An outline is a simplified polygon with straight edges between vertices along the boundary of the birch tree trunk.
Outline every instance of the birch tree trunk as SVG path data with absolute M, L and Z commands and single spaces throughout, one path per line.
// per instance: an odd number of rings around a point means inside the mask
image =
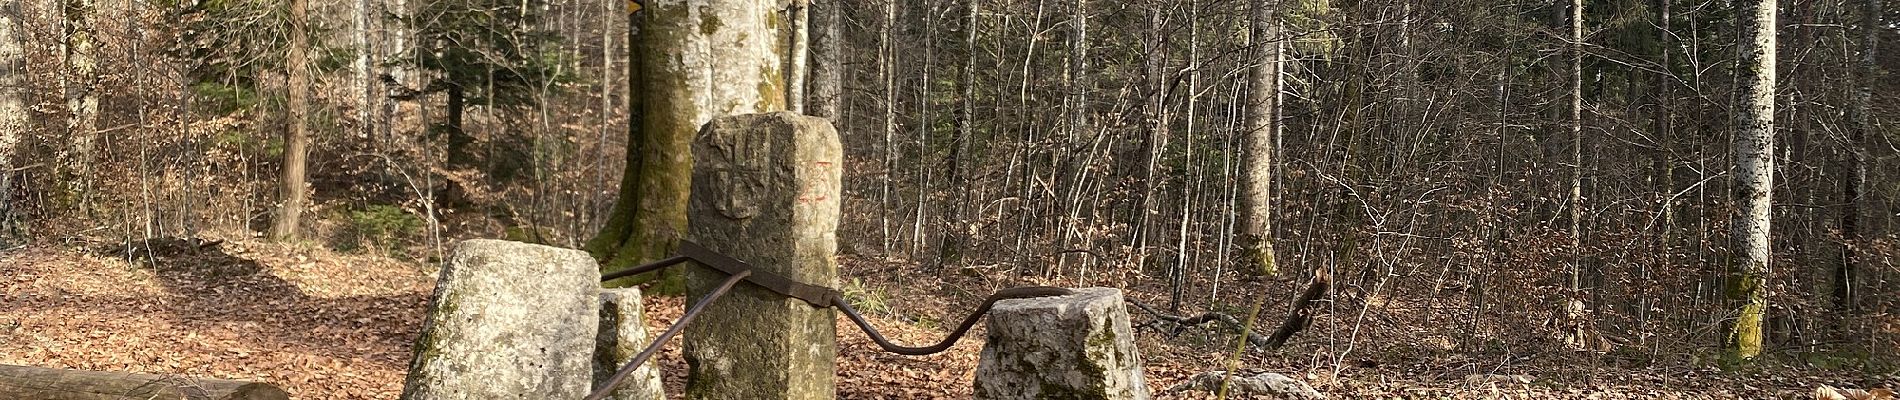
M 786 86 L 783 73 L 785 51 L 777 0 L 646 0 L 632 17 L 630 66 L 632 131 L 628 144 L 628 162 L 621 184 L 620 196 L 606 226 L 585 247 L 602 262 L 602 272 L 616 271 L 671 255 L 684 231 L 692 165 L 690 146 L 694 135 L 704 123 L 717 116 L 786 110 Z M 653 277 L 633 277 L 614 284 L 625 285 L 649 281 Z
M 801 114 L 805 113 L 806 88 L 807 76 L 810 70 L 809 57 L 810 33 L 811 25 L 809 21 L 811 5 L 810 0 L 791 0 L 789 15 L 791 25 L 789 65 L 789 70 L 786 74 L 786 101 L 788 110 Z
M 1732 363 L 1748 362 L 1762 351 L 1762 318 L 1766 308 L 1765 285 L 1769 271 L 1771 221 L 1770 216 L 1774 165 L 1772 149 L 1775 126 L 1776 54 L 1776 0 L 1753 0 L 1742 2 L 1740 55 L 1738 77 L 1744 86 L 1733 140 L 1735 163 L 1735 201 L 1738 207 L 1732 223 L 1734 257 L 1729 284 L 1729 297 L 1739 307 L 1726 342 L 1726 360 Z
M 880 181 L 880 211 L 881 252 L 888 257 L 893 250 L 893 232 L 892 227 L 893 201 L 892 182 L 896 177 L 896 149 L 895 138 L 897 126 L 895 56 L 896 49 L 892 35 L 897 16 L 897 0 L 883 0 L 883 16 L 879 25 L 879 73 L 884 87 L 883 96 L 883 177 Z
M 351 19 L 355 29 L 351 34 L 356 53 L 353 65 L 353 86 L 358 89 L 362 97 L 357 113 L 357 118 L 360 125 L 358 133 L 359 138 L 369 138 L 376 130 L 372 118 L 372 110 L 376 109 L 378 98 L 375 87 L 372 82 L 371 57 L 375 53 L 369 36 L 371 7 L 368 0 L 356 0 L 353 4 Z
M 1271 195 L 1274 111 L 1277 97 L 1273 90 L 1279 77 L 1275 75 L 1275 66 L 1279 61 L 1279 47 L 1266 43 L 1279 35 L 1277 17 L 1267 0 L 1253 0 L 1251 5 L 1252 19 L 1249 45 L 1259 52 L 1248 71 L 1249 89 L 1247 97 L 1243 163 L 1240 168 L 1242 187 L 1238 233 L 1240 252 L 1237 259 L 1240 271 L 1263 276 L 1278 274 L 1271 234 Z
M 274 239 L 285 241 L 297 239 L 299 222 L 306 198 L 306 165 L 308 140 L 307 131 L 307 101 L 309 86 L 307 68 L 306 14 L 307 6 L 306 0 L 290 0 L 288 4 L 289 22 L 289 45 L 285 68 L 288 78 L 287 120 L 288 126 L 284 136 L 284 158 L 280 173 L 280 192 L 282 200 L 271 230 L 271 235 Z

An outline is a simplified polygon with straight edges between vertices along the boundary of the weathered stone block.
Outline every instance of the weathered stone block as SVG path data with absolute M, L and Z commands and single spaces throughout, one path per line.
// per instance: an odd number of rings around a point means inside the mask
M 620 288 L 615 289 L 603 289 L 601 293 L 600 327 L 596 348 L 593 387 L 597 388 L 652 342 L 645 326 L 642 294 L 639 288 Z M 656 358 L 648 360 L 630 375 L 609 398 L 617 400 L 633 400 L 664 399 L 662 383 Z
M 987 341 L 981 353 L 976 379 L 975 399 L 1149 399 L 1150 392 L 1146 385 L 1128 317 L 1120 290 L 1112 288 L 1084 288 L 1069 296 L 1003 300 L 989 312 Z
M 693 146 L 694 167 L 687 239 L 712 250 L 752 264 L 756 268 L 807 284 L 834 287 L 837 273 L 835 232 L 839 217 L 841 147 L 836 133 L 827 120 L 785 112 L 719 117 L 703 127 Z M 685 329 L 685 357 L 689 365 L 688 399 L 834 399 L 836 345 L 834 313 L 750 284 L 742 284 L 714 303 Z M 725 274 L 695 266 L 687 278 L 690 302 L 695 302 L 726 278 Z
M 458 244 L 442 270 L 415 351 L 402 398 L 414 400 L 457 399 L 578 399 L 589 393 L 591 379 L 591 364 L 599 315 L 599 273 L 594 259 L 582 251 L 498 240 L 469 240 Z

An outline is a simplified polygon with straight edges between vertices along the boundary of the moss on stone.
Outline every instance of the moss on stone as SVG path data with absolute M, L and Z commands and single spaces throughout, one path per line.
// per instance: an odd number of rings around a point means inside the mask
M 702 35 L 710 36 L 716 33 L 722 25 L 721 21 L 714 14 L 707 12 L 702 12 L 698 27 L 699 31 Z

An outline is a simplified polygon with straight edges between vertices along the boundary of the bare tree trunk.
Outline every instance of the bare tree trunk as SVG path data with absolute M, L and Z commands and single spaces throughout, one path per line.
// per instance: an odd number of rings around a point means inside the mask
M 1087 156 L 1074 153 L 1090 151 L 1083 145 L 1087 140 L 1085 134 L 1094 132 L 1090 116 L 1089 93 L 1093 88 L 1090 69 L 1089 22 L 1089 6 L 1087 0 L 1072 0 L 1069 43 L 1067 93 L 1067 137 L 1061 150 L 1065 153 L 1056 155 L 1066 159 L 1063 167 L 1054 169 L 1060 176 L 1053 180 L 1060 194 L 1055 210 L 1068 209 L 1057 216 L 1062 234 L 1059 243 L 1060 250 L 1064 250 L 1057 259 L 1057 271 L 1063 271 L 1069 266 L 1068 261 L 1074 253 L 1069 252 L 1072 240 L 1081 239 L 1080 216 L 1084 182 L 1079 178 L 1086 169 Z
M 1143 78 L 1150 92 L 1141 114 L 1148 136 L 1144 142 L 1146 160 L 1142 177 L 1143 187 L 1130 218 L 1134 221 L 1128 238 L 1135 268 L 1146 270 L 1149 244 L 1160 230 L 1155 228 L 1154 218 L 1160 216 L 1156 209 L 1161 207 L 1161 202 L 1155 199 L 1160 180 L 1156 175 L 1167 150 L 1167 145 L 1171 135 L 1169 117 L 1166 112 L 1171 82 L 1163 63 L 1169 58 L 1167 43 L 1165 9 L 1161 7 L 1150 7 L 1147 12 L 1147 31 L 1143 35 Z
M 89 215 L 93 212 L 91 201 L 93 167 L 96 149 L 97 131 L 96 123 L 99 110 L 97 98 L 93 93 L 98 83 L 93 17 L 95 11 L 93 0 L 66 0 L 63 4 L 66 40 L 64 50 L 66 71 L 63 76 L 66 96 L 66 105 L 69 115 L 66 126 L 67 136 L 72 142 L 71 157 L 72 179 L 68 181 L 79 198 L 82 214 Z
M 25 48 L 24 11 L 20 1 L 0 2 L 0 247 L 12 245 L 11 239 L 22 233 L 15 230 L 14 207 L 11 201 L 15 163 L 14 156 L 15 149 L 27 131 L 29 125 L 27 104 L 29 93 L 25 89 L 26 57 Z
M 790 49 L 788 70 L 786 74 L 786 101 L 788 110 L 800 114 L 805 113 L 806 90 L 807 76 L 810 70 L 809 60 L 810 36 L 811 25 L 809 21 L 811 5 L 810 0 L 792 0 L 789 7 L 790 29 Z
M 1726 343 L 1727 361 L 1746 363 L 1762 351 L 1762 317 L 1767 305 L 1765 287 L 1770 259 L 1771 203 L 1774 164 L 1773 141 L 1775 128 L 1776 52 L 1776 0 L 1743 1 L 1744 12 L 1740 13 L 1741 40 L 1739 70 L 1744 90 L 1733 143 L 1734 148 L 1737 210 L 1733 220 L 1734 262 L 1731 273 L 1729 296 L 1739 306 Z
M 1582 345 L 1584 333 L 1581 321 L 1585 308 L 1580 300 L 1583 268 L 1581 221 L 1583 217 L 1582 177 L 1583 171 L 1582 153 L 1583 137 L 1582 129 L 1583 91 L 1582 87 L 1583 77 L 1582 66 L 1584 37 L 1583 22 L 1584 0 L 1571 0 L 1568 19 L 1570 30 L 1569 42 L 1570 58 L 1569 127 L 1572 141 L 1570 163 L 1571 175 L 1568 200 L 1569 218 L 1569 233 L 1571 237 L 1571 263 L 1568 280 L 1565 304 L 1561 308 L 1565 313 L 1569 329 L 1565 331 L 1566 339 L 1571 345 Z
M 8 175 L 12 173 L 14 149 L 29 126 L 27 102 L 29 94 L 25 87 L 26 60 L 23 6 L 17 1 L 0 2 L 0 175 Z M 7 198 L 0 196 L 0 213 L 5 211 Z M 4 226 L 7 215 L 0 214 L 0 227 Z M 6 193 L 6 188 L 0 186 L 0 193 Z M 0 232 L 0 238 L 7 233 Z
M 441 127 L 442 134 L 446 135 L 446 165 L 452 169 L 471 169 L 476 168 L 475 162 L 478 158 L 473 152 L 474 138 L 464 131 L 464 114 L 466 107 L 466 89 L 459 83 L 450 82 L 446 88 L 445 120 Z M 453 187 L 460 185 L 452 182 L 451 192 L 456 191 Z M 457 197 L 460 195 L 452 195 L 449 197 Z
M 842 99 L 842 78 L 844 70 L 840 60 L 844 49 L 844 38 L 840 31 L 843 2 L 839 0 L 830 0 L 811 5 L 810 38 L 810 65 L 805 104 L 807 114 L 837 121 L 841 118 L 840 107 Z
M 933 218 L 930 214 L 929 195 L 932 191 L 931 180 L 934 172 L 923 161 L 929 158 L 929 138 L 934 129 L 931 96 L 935 81 L 933 77 L 938 27 L 939 20 L 934 17 L 936 6 L 932 3 L 919 3 L 921 9 L 912 14 L 913 18 L 923 20 L 919 23 L 924 26 L 923 55 L 918 63 L 918 92 L 915 98 L 917 123 L 914 139 L 917 153 L 913 160 L 919 161 L 913 175 L 916 192 L 911 230 L 911 245 L 908 255 L 920 260 L 926 255 L 929 235 L 925 228 Z
M 1279 36 L 1277 17 L 1267 0 L 1252 0 L 1252 28 L 1249 45 L 1258 52 L 1248 72 L 1249 90 L 1247 97 L 1245 134 L 1243 140 L 1244 152 L 1240 175 L 1242 189 L 1238 235 L 1240 252 L 1237 258 L 1240 272 L 1259 275 L 1273 275 L 1278 273 L 1271 235 L 1272 231 L 1271 193 L 1274 116 L 1276 93 L 1272 93 L 1276 86 L 1275 66 L 1280 60 L 1279 48 L 1267 42 Z
M 880 181 L 880 201 L 881 207 L 880 224 L 883 254 L 888 257 L 893 250 L 892 216 L 894 212 L 892 204 L 892 182 L 896 177 L 896 146 L 895 139 L 897 127 L 895 55 L 896 49 L 892 35 L 897 16 L 896 0 L 883 0 L 883 15 L 879 27 L 880 46 L 879 59 L 879 70 L 884 87 L 883 149 L 883 177 Z
M 603 2 L 601 13 L 605 21 L 601 31 L 602 40 L 600 73 L 601 79 L 600 107 L 597 137 L 595 141 L 597 148 L 593 164 L 594 176 L 590 193 L 582 207 L 581 217 L 575 219 L 575 236 L 592 225 L 599 219 L 598 210 L 600 188 L 604 187 L 605 166 L 608 137 L 614 124 L 613 101 L 617 97 L 616 89 L 629 81 L 624 79 L 616 80 L 614 73 L 617 48 L 614 41 L 618 18 L 613 17 L 615 5 Z
M 1582 184 L 1582 119 L 1583 99 L 1582 84 L 1583 80 L 1582 67 L 1584 37 L 1583 32 L 1584 4 L 1583 0 L 1572 0 L 1570 8 L 1570 61 L 1569 126 L 1573 142 L 1571 148 L 1571 175 L 1569 196 L 1570 212 L 1569 231 L 1572 241 L 1571 255 L 1573 264 L 1568 286 L 1573 299 L 1581 288 L 1581 274 L 1583 263 L 1581 254 Z
M 965 11 L 964 41 L 966 52 L 960 71 L 961 103 L 957 129 L 948 158 L 948 175 L 946 182 L 952 196 L 950 213 L 946 216 L 948 228 L 943 234 L 939 250 L 938 264 L 942 266 L 955 266 L 962 262 L 967 240 L 970 235 L 969 226 L 971 193 L 973 189 L 964 170 L 970 141 L 974 138 L 976 91 L 975 73 L 977 54 L 977 27 L 981 0 L 967 0 Z
M 1861 190 L 1867 178 L 1866 151 L 1870 148 L 1865 139 L 1874 128 L 1872 112 L 1873 85 L 1878 73 L 1876 54 L 1882 15 L 1881 0 L 1860 0 L 1860 29 L 1861 36 L 1857 72 L 1851 90 L 1847 121 L 1849 129 L 1847 169 L 1851 175 L 1842 181 L 1843 200 L 1846 204 L 1839 221 L 1844 243 L 1841 258 L 1834 275 L 1833 296 L 1837 308 L 1846 311 L 1857 310 L 1857 264 L 1859 255 L 1856 246 L 1861 245 L 1860 219 L 1862 195 Z
M 289 45 L 285 69 L 288 77 L 287 121 L 288 125 L 284 135 L 284 158 L 279 182 L 282 201 L 271 230 L 271 238 L 282 241 L 297 240 L 299 222 L 306 199 L 306 167 L 308 136 L 307 131 L 307 100 L 309 87 L 308 76 L 306 29 L 308 21 L 306 17 L 307 5 L 306 0 L 290 0 L 288 4 L 289 10 Z
M 1661 177 L 1659 210 L 1660 236 L 1656 242 L 1657 264 L 1655 268 L 1647 269 L 1637 278 L 1645 280 L 1651 279 L 1653 271 L 1672 267 L 1674 259 L 1673 247 L 1675 234 L 1675 200 L 1671 193 L 1676 190 L 1674 158 L 1672 151 L 1675 145 L 1674 134 L 1675 125 L 1674 70 L 1671 56 L 1673 39 L 1671 28 L 1673 15 L 1672 0 L 1657 0 L 1659 13 L 1658 32 L 1661 72 L 1656 74 L 1657 106 L 1658 110 L 1654 123 L 1655 134 L 1662 147 L 1656 151 L 1657 173 Z M 1640 320 L 1638 339 L 1638 344 L 1646 344 L 1648 339 L 1651 304 L 1653 288 L 1644 284 L 1639 295 L 1638 311 Z
M 352 19 L 355 30 L 351 34 L 354 47 L 357 52 L 352 71 L 354 87 L 359 88 L 361 92 L 361 103 L 357 111 L 357 118 L 360 125 L 359 138 L 367 138 L 376 131 L 372 119 L 372 110 L 376 109 L 379 98 L 376 94 L 376 89 L 371 78 L 371 59 L 375 52 L 369 37 L 371 10 L 369 0 L 358 0 L 353 2 Z
M 670 255 L 684 232 L 692 163 L 689 145 L 703 123 L 721 115 L 785 110 L 786 83 L 782 78 L 785 52 L 775 0 L 649 0 L 633 15 L 629 79 L 637 86 L 631 90 L 630 109 L 635 116 L 630 127 L 628 166 L 622 180 L 622 190 L 608 223 L 585 247 L 601 261 L 603 272 L 617 271 Z M 628 278 L 615 284 L 638 283 L 651 277 Z M 700 21 L 720 21 L 708 26 Z
M 1201 82 L 1200 39 L 1201 20 L 1199 10 L 1200 0 L 1189 0 L 1187 26 L 1188 30 L 1187 61 L 1186 69 L 1188 73 L 1186 84 L 1184 130 L 1184 163 L 1192 172 L 1197 165 L 1195 143 L 1196 132 L 1197 102 Z M 1194 260 L 1190 258 L 1190 252 L 1198 259 L 1200 246 L 1189 249 L 1189 230 L 1195 219 L 1194 209 L 1197 202 L 1205 204 L 1204 196 L 1213 191 L 1198 185 L 1191 191 L 1192 195 L 1181 195 L 1180 218 L 1176 241 L 1176 260 L 1169 272 L 1170 291 L 1169 304 L 1171 312 L 1180 312 L 1181 301 L 1185 296 L 1188 271 Z M 1193 181 L 1205 182 L 1206 168 L 1199 168 L 1199 174 L 1193 175 Z

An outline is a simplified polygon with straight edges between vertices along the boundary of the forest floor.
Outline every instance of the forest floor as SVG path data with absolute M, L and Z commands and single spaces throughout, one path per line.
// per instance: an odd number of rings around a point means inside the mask
M 46 244 L 0 252 L 0 364 L 147 373 L 272 382 L 286 388 L 296 399 L 395 399 L 400 394 L 411 347 L 433 286 L 435 267 L 373 255 L 335 253 L 319 248 L 246 240 L 216 244 L 168 239 L 130 245 L 87 243 Z M 1616 366 L 1573 354 L 1522 354 L 1494 364 L 1407 356 L 1403 345 L 1367 346 L 1338 363 L 1298 345 L 1278 352 L 1247 352 L 1239 361 L 1244 370 L 1278 372 L 1304 380 L 1335 398 L 1544 399 L 1735 399 L 1810 398 L 1817 385 L 1869 388 L 1900 384 L 1900 377 L 1848 370 L 1818 371 L 1769 366 L 1745 373 L 1725 373 L 1706 366 Z M 992 289 L 1025 284 L 1058 284 L 1003 271 L 945 271 L 848 258 L 843 262 L 844 290 L 885 334 L 901 344 L 932 343 Z M 845 399 L 969 398 L 983 332 L 979 329 L 948 352 L 919 358 L 885 354 L 841 317 L 838 396 Z M 1231 350 L 1214 330 L 1169 337 L 1146 329 L 1137 335 L 1149 385 L 1160 398 L 1213 398 L 1204 391 L 1167 391 L 1196 373 L 1220 369 Z M 676 339 L 661 356 L 669 393 L 680 394 L 685 368 Z M 676 320 L 683 306 L 678 297 L 649 298 L 649 324 L 656 329 Z M 1290 290 L 1291 284 L 1270 281 L 1229 284 L 1230 289 L 1251 293 Z M 1130 298 L 1152 300 L 1165 297 L 1166 288 L 1136 285 L 1125 289 Z M 1474 372 L 1521 375 L 1529 381 L 1475 381 Z M 1361 337 L 1360 343 L 1403 343 L 1407 338 Z M 1131 309 L 1135 323 L 1152 319 Z

